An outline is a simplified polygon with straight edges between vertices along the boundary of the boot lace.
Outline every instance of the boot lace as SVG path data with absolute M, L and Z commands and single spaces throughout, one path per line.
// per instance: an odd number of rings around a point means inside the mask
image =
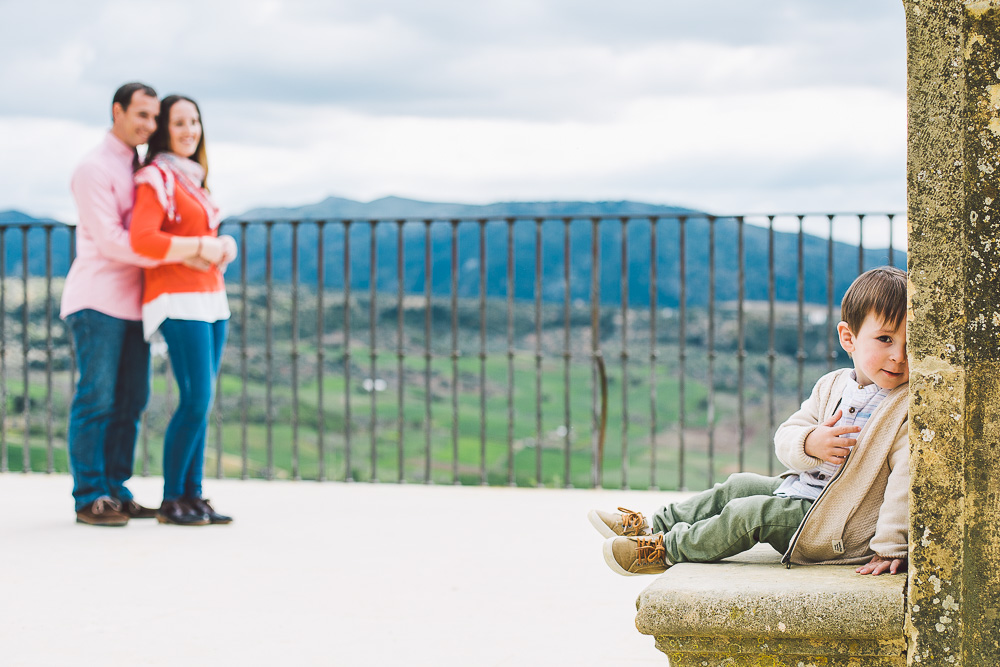
M 189 501 L 189 504 L 195 509 L 204 513 L 214 513 L 215 511 L 206 498 L 194 498 Z
M 92 507 L 92 513 L 96 515 L 103 514 L 108 509 L 121 512 L 122 506 L 120 502 L 108 496 L 102 496 L 95 500 Z
M 663 534 L 659 533 L 654 537 L 638 537 L 636 545 L 637 547 L 637 560 L 640 565 L 651 564 L 662 564 L 665 560 L 665 548 L 663 542 Z
M 622 517 L 623 534 L 633 533 L 637 535 L 644 522 L 644 518 L 642 514 L 622 507 L 617 508 Z

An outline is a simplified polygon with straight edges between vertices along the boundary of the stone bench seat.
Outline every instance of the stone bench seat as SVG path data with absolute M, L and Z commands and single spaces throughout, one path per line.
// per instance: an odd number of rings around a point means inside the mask
M 780 555 L 763 544 L 750 551 L 717 564 L 681 563 L 669 569 L 642 592 L 637 601 L 636 626 L 641 633 L 654 636 L 657 648 L 668 655 L 671 667 L 757 667 L 902 667 L 906 666 L 904 630 L 905 575 L 861 576 L 854 572 L 856 566 L 793 566 L 790 570 L 779 563 Z

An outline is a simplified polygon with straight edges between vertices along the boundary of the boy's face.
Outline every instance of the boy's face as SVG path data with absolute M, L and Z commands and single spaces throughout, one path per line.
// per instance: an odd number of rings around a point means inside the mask
M 909 381 L 909 373 L 906 352 L 906 339 L 905 320 L 895 329 L 880 320 L 870 312 L 857 333 L 851 332 L 846 322 L 839 322 L 838 331 L 841 344 L 844 350 L 851 354 L 859 383 L 865 385 L 874 382 L 878 387 L 891 390 Z

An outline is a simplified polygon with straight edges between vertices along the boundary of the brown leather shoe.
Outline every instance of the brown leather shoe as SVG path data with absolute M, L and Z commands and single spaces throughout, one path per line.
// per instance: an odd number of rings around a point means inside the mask
M 228 524 L 233 521 L 232 517 L 220 514 L 214 510 L 207 499 L 201 498 L 189 498 L 184 501 L 195 511 L 207 515 L 211 524 Z
M 180 500 L 174 501 L 170 501 L 164 500 L 156 513 L 156 517 L 159 523 L 186 526 L 197 526 L 208 525 L 210 522 L 207 516 L 199 512 L 192 510 L 187 504 Z
M 88 505 L 76 512 L 76 519 L 77 523 L 99 526 L 111 526 L 115 527 L 126 526 L 129 520 L 129 516 L 123 512 L 121 504 L 109 496 L 101 496 Z
M 152 519 L 157 517 L 157 510 L 152 508 L 145 507 L 133 500 L 122 501 L 122 512 L 127 515 L 130 519 Z

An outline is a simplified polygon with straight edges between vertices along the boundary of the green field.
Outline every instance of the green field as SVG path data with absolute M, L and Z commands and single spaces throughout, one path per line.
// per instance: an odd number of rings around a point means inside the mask
M 516 355 L 509 363 L 507 358 L 468 359 L 404 359 L 401 377 L 395 359 L 380 361 L 376 374 L 387 383 L 384 391 L 366 392 L 361 384 L 370 369 L 351 366 L 351 389 L 347 392 L 345 366 L 325 368 L 322 378 L 322 409 L 319 403 L 320 379 L 313 364 L 300 369 L 297 393 L 277 372 L 270 386 L 251 377 L 244 386 L 238 364 L 227 358 L 207 441 L 206 474 L 239 477 L 336 479 L 534 486 L 620 487 L 699 488 L 742 468 L 767 473 L 771 448 L 766 390 L 747 381 L 744 390 L 744 425 L 741 452 L 737 393 L 716 387 L 710 430 L 708 386 L 702 379 L 684 378 L 684 442 L 681 450 L 680 381 L 668 362 L 655 370 L 655 433 L 652 424 L 650 365 L 630 362 L 627 385 L 620 362 L 607 368 L 608 394 L 603 466 L 596 467 L 595 366 L 587 361 L 545 360 L 537 366 L 533 355 Z M 43 373 L 32 372 L 29 415 L 31 470 L 67 471 L 66 420 L 70 379 L 66 371 L 53 373 L 51 404 Z M 163 433 L 177 392 L 161 360 L 156 365 L 152 397 L 137 451 L 136 473 L 159 474 Z M 21 470 L 24 438 L 23 382 L 8 379 L 3 434 L 8 470 Z M 781 396 L 776 407 L 778 422 L 796 405 L 793 398 Z
M 292 348 L 292 304 L 286 292 L 275 291 L 268 319 L 266 294 L 256 287 L 247 292 L 247 332 L 241 331 L 243 299 L 232 293 L 233 321 L 216 405 L 208 435 L 205 474 L 209 476 L 477 484 L 562 487 L 701 488 L 740 469 L 768 472 L 779 468 L 772 458 L 771 428 L 798 406 L 800 382 L 805 389 L 824 371 L 818 330 L 805 332 L 816 342 L 801 370 L 796 361 L 794 311 L 785 307 L 775 334 L 777 355 L 767 356 L 767 326 L 761 315 L 748 315 L 742 393 L 738 384 L 738 358 L 732 312 L 719 307 L 713 356 L 706 351 L 706 311 L 688 310 L 683 379 L 683 430 L 681 426 L 681 365 L 676 312 L 664 311 L 657 332 L 655 364 L 651 359 L 648 313 L 633 311 L 621 326 L 620 309 L 602 308 L 600 349 L 607 363 L 607 415 L 603 457 L 598 457 L 599 384 L 588 336 L 593 332 L 589 309 L 573 306 L 568 333 L 562 307 L 547 305 L 540 310 L 541 325 L 531 304 L 492 303 L 479 315 L 476 302 L 459 302 L 453 335 L 447 301 L 407 306 L 402 317 L 390 300 L 374 316 L 365 300 L 353 300 L 348 310 L 335 294 L 325 298 L 321 374 L 314 309 L 307 294 L 298 303 L 299 342 Z M 67 471 L 66 428 L 71 387 L 69 345 L 61 321 L 51 322 L 51 347 L 42 296 L 32 295 L 26 354 L 17 290 L 10 290 L 0 333 L 0 469 L 22 469 L 26 422 L 31 470 Z M 159 475 L 163 434 L 177 394 L 163 356 L 154 360 L 153 392 L 137 450 L 136 472 Z M 370 377 L 385 383 L 382 391 L 366 392 L 363 382 Z M 24 362 L 28 363 L 30 400 L 24 401 Z M 351 324 L 351 346 L 344 345 L 344 329 Z M 775 397 L 769 398 L 772 371 Z M 484 321 L 489 337 L 479 334 Z

